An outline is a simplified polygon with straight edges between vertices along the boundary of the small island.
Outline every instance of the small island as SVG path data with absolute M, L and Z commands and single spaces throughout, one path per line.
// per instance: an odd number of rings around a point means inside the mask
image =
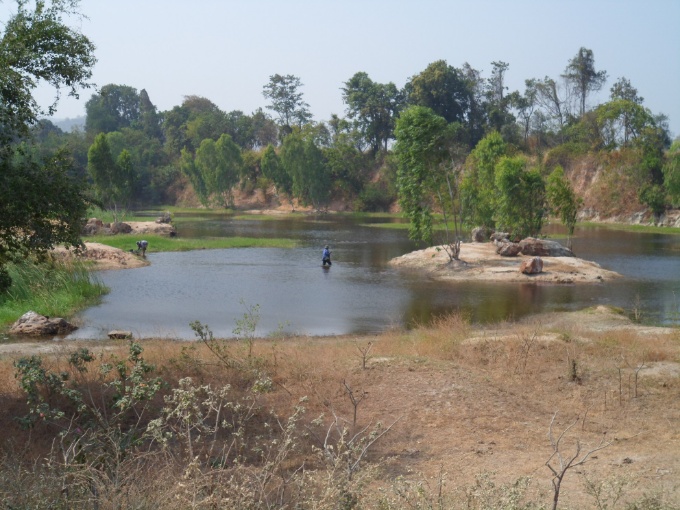
M 490 242 L 471 242 L 461 244 L 459 260 L 451 261 L 443 247 L 436 246 L 412 252 L 392 259 L 389 264 L 393 267 L 401 269 L 410 269 L 425 272 L 429 278 L 440 280 L 461 281 L 525 282 L 559 284 L 598 283 L 621 277 L 618 273 L 601 268 L 597 263 L 572 256 L 542 256 L 543 270 L 536 274 L 523 274 L 520 270 L 521 263 L 534 257 L 530 255 L 519 255 L 512 257 L 505 257 L 497 254 L 495 245 Z

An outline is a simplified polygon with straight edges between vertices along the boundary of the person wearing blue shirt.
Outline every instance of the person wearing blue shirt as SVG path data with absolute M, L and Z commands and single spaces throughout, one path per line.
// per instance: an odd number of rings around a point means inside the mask
M 323 251 L 322 258 L 322 265 L 325 267 L 327 265 L 330 267 L 332 265 L 331 260 L 331 253 L 328 245 L 326 245 Z

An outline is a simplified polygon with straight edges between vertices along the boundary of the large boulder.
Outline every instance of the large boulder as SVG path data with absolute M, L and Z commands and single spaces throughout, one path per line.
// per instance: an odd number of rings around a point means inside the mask
M 507 242 L 509 241 L 509 236 L 510 234 L 506 232 L 497 232 L 499 231 L 492 233 L 490 236 L 491 241 L 492 241 L 498 245 L 498 243 Z
M 41 315 L 33 311 L 28 311 L 17 320 L 11 327 L 9 331 L 10 334 L 32 336 L 61 335 L 66 335 L 78 328 L 62 318 L 52 318 Z
M 521 253 L 528 256 L 551 257 L 556 257 L 565 256 L 572 257 L 574 256 L 573 252 L 556 241 L 532 238 L 531 237 L 520 240 Z
M 100 219 L 96 218 L 90 218 L 84 226 L 82 230 L 82 234 L 87 236 L 99 234 L 100 230 L 104 228 L 104 224 Z
M 519 272 L 529 275 L 542 273 L 543 268 L 543 262 L 541 258 L 537 256 L 530 259 L 523 260 L 520 266 Z
M 506 242 L 497 243 L 496 253 L 502 256 L 507 257 L 514 257 L 518 255 L 521 251 L 521 247 L 518 243 Z
M 128 223 L 120 222 L 111 223 L 110 228 L 112 234 L 128 234 L 132 232 L 132 227 Z

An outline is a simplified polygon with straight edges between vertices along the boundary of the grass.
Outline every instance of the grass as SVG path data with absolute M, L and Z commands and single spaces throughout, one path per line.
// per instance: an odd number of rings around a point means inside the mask
M 26 261 L 16 264 L 9 264 L 8 269 L 12 280 L 12 284 L 6 294 L 0 297 L 0 324 L 11 324 L 27 311 L 32 310 L 42 315 L 53 317 L 69 317 L 78 310 L 97 302 L 108 291 L 87 269 L 82 263 L 68 263 L 56 262 L 52 264 L 45 263 L 37 264 L 30 261 Z
M 636 225 L 613 223 L 604 223 L 584 222 L 578 224 L 577 227 L 594 229 L 595 228 L 601 228 L 605 229 L 654 234 L 680 234 L 680 228 L 674 227 L 666 227 L 650 225 Z
M 493 329 L 475 326 L 458 314 L 442 316 L 408 331 L 397 329 L 378 335 L 311 338 L 291 336 L 253 339 L 251 352 L 247 340 L 212 340 L 212 346 L 202 342 L 142 341 L 144 359 L 156 368 L 136 381 L 141 372 L 129 369 L 127 385 L 115 385 L 119 375 L 109 369 L 128 362 L 127 344 L 119 342 L 85 342 L 55 347 L 53 354 L 42 354 L 46 373 L 71 374 L 67 390 L 88 394 L 85 405 L 105 405 L 114 388 L 129 388 L 131 397 L 144 392 L 152 377 L 160 376 L 166 382 L 149 407 L 139 401 L 135 411 L 152 412 L 142 420 L 123 420 L 110 431 L 95 425 L 83 432 L 75 428 L 83 417 L 72 411 L 59 419 L 73 430 L 39 422 L 29 431 L 21 429 L 14 417 L 27 413 L 26 395 L 18 390 L 13 357 L 0 357 L 0 420 L 4 441 L 0 443 L 0 497 L 12 508 L 252 508 L 357 508 L 391 510 L 406 508 L 498 508 L 501 501 L 522 501 L 503 508 L 550 508 L 550 475 L 544 464 L 552 453 L 545 437 L 551 417 L 559 410 L 556 428 L 561 431 L 578 416 L 578 423 L 562 440 L 567 455 L 577 439 L 585 451 L 607 434 L 615 442 L 583 466 L 589 480 L 610 484 L 624 476 L 641 481 L 622 492 L 619 508 L 679 508 L 674 475 L 680 465 L 676 429 L 669 425 L 680 419 L 678 375 L 659 373 L 634 379 L 639 363 L 679 361 L 680 333 L 654 335 L 628 326 L 606 332 L 588 328 L 590 313 L 571 314 L 560 330 L 567 342 L 540 321 L 504 324 Z M 335 433 L 334 418 L 354 433 L 395 424 L 388 434 L 371 446 L 351 478 L 347 478 L 346 463 L 333 463 L 337 451 L 345 460 L 356 454 Z M 597 508 L 581 477 L 571 472 L 566 478 L 559 508 Z M 83 346 L 97 353 L 87 372 L 69 366 L 70 352 Z M 150 440 L 145 427 L 152 420 L 169 421 L 164 447 Z M 116 439 L 131 426 L 139 426 L 136 444 L 119 453 Z M 521 476 L 532 480 L 521 494 L 511 492 Z M 577 360 L 578 383 L 568 379 L 569 361 Z M 172 416 L 164 395 L 182 398 Z M 631 506 L 651 496 L 663 503 L 655 506 Z M 64 403 L 47 392 L 40 395 L 52 406 Z M 67 457 L 71 443 L 80 446 L 79 457 Z M 186 389 L 187 377 L 193 381 L 194 391 Z M 60 440 L 59 431 L 76 443 Z M 106 448 L 91 450 L 101 440 Z M 292 417 L 301 406 L 306 412 Z M 57 453 L 51 445 L 66 447 Z M 27 375 L 42 377 L 38 370 Z
M 292 248 L 296 246 L 296 241 L 290 239 L 274 238 L 270 239 L 266 238 L 233 237 L 217 238 L 192 238 L 172 237 L 149 234 L 142 235 L 149 243 L 148 253 L 174 251 L 184 251 L 204 249 L 244 248 L 249 247 L 272 248 Z M 136 243 L 140 238 L 139 234 L 120 234 L 113 236 L 100 235 L 87 237 L 84 241 L 100 243 L 124 250 L 136 249 Z

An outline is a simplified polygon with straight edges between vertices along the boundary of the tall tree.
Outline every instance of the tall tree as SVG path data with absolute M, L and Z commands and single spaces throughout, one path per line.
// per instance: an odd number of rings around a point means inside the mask
M 233 141 L 230 136 L 225 134 L 215 142 L 211 139 L 204 139 L 196 153 L 195 164 L 201 173 L 207 193 L 213 195 L 221 207 L 231 200 L 231 188 L 238 182 L 241 167 L 243 163 L 239 147 Z
M 577 197 L 571 185 L 565 176 L 562 166 L 557 166 L 547 178 L 546 195 L 548 210 L 553 214 L 558 216 L 567 229 L 568 235 L 568 247 L 571 248 L 571 241 L 576 224 L 578 209 L 581 204 L 581 200 Z
M 109 84 L 102 87 L 98 93 L 93 94 L 86 104 L 86 131 L 93 136 L 99 133 L 106 133 L 116 131 L 125 127 L 129 127 L 140 120 L 140 97 L 135 88 L 124 85 Z
M 120 212 L 124 212 L 127 208 L 129 200 L 132 194 L 134 175 L 130 153 L 126 150 L 121 151 L 118 161 L 112 156 L 106 133 L 100 133 L 96 137 L 88 152 L 88 170 L 93 181 L 97 194 L 103 205 L 114 212 L 114 220 L 118 221 Z
M 537 236 L 541 230 L 545 213 L 545 185 L 539 170 L 526 168 L 527 161 L 522 157 L 504 157 L 496 164 L 495 173 L 495 186 L 497 190 L 497 196 L 494 217 L 496 226 L 510 233 L 512 238 L 519 239 L 529 236 Z
M 324 206 L 329 196 L 331 186 L 329 170 L 321 151 L 316 145 L 313 138 L 305 138 L 299 130 L 295 130 L 289 136 L 285 138 L 281 150 L 281 162 L 286 172 L 292 178 L 292 193 L 304 204 L 310 204 L 319 209 Z
M 342 89 L 343 93 L 343 100 L 347 106 L 347 113 L 349 118 L 354 120 L 356 126 L 372 149 L 374 153 L 383 148 L 387 151 L 388 141 L 394 137 L 394 129 L 397 117 L 403 106 L 404 100 L 404 94 L 392 83 L 382 84 L 373 82 L 365 72 L 358 72 L 351 79 L 347 81 Z
M 142 89 L 139 94 L 139 118 L 138 123 L 139 127 L 148 137 L 160 139 L 162 137 L 161 124 L 161 118 L 157 111 L 156 106 L 152 103 L 146 90 Z
M 291 177 L 286 171 L 273 145 L 269 144 L 266 148 L 263 154 L 260 162 L 262 173 L 276 185 L 278 191 L 288 194 L 292 193 L 292 181 Z
M 450 65 L 443 59 L 429 64 L 425 70 L 410 79 L 405 88 L 409 104 L 422 106 L 430 108 L 434 113 L 442 117 L 449 123 L 455 122 L 464 123 L 470 108 L 470 96 L 469 83 L 462 71 Z
M 586 111 L 587 98 L 589 94 L 600 90 L 606 81 L 607 77 L 606 71 L 596 71 L 593 51 L 587 48 L 581 47 L 575 57 L 570 60 L 564 72 L 563 76 L 575 91 L 579 106 L 580 116 L 583 117 Z
M 310 121 L 312 116 L 309 110 L 309 106 L 303 99 L 303 93 L 299 90 L 303 85 L 298 77 L 291 75 L 283 75 L 276 74 L 269 77 L 269 82 L 263 88 L 263 96 L 272 102 L 266 107 L 276 112 L 279 116 L 279 124 L 283 131 L 284 136 L 292 132 L 293 125 L 300 127 Z
M 73 246 L 80 245 L 80 232 L 89 200 L 81 182 L 73 178 L 73 161 L 62 151 L 40 161 L 26 156 L 10 142 L 24 137 L 40 115 L 54 113 L 63 87 L 72 96 L 78 96 L 78 89 L 89 86 L 92 67 L 96 61 L 93 54 L 94 46 L 89 39 L 63 21 L 64 16 L 74 14 L 77 7 L 77 1 L 39 1 L 32 3 L 17 0 L 17 9 L 0 28 L 0 271 L 5 276 L 1 279 L 7 286 L 10 281 L 3 266 L 8 260 L 24 256 L 30 252 L 44 253 L 56 244 L 63 243 Z M 52 104 L 45 109 L 40 108 L 32 93 L 41 81 L 53 88 L 55 96 Z
M 397 122 L 395 151 L 399 164 L 397 176 L 397 186 L 400 206 L 410 221 L 409 235 L 411 239 L 432 245 L 434 241 L 433 222 L 433 209 L 440 211 L 444 217 L 443 223 L 446 234 L 444 246 L 451 260 L 457 259 L 460 253 L 461 225 L 460 204 L 458 190 L 463 158 L 455 156 L 456 152 L 454 142 L 458 123 L 449 125 L 443 117 L 436 115 L 429 107 L 413 106 L 404 111 Z M 449 219 L 453 224 L 454 232 L 449 235 Z

